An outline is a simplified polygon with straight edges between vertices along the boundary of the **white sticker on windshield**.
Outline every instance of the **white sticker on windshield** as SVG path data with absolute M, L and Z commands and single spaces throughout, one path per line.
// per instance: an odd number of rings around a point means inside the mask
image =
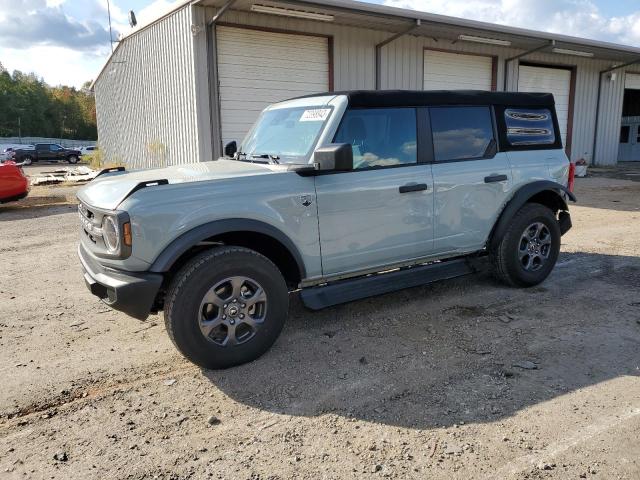
M 324 121 L 328 116 L 331 110 L 332 109 L 315 109 L 305 110 L 301 116 L 300 121 Z

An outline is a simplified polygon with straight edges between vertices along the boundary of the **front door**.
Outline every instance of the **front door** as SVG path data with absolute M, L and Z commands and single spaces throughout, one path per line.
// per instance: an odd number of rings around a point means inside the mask
M 334 140 L 335 143 L 348 143 L 352 145 L 354 156 L 354 171 L 316 176 L 316 186 L 323 273 L 326 276 L 365 270 L 407 261 L 429 255 L 433 246 L 433 182 L 430 164 L 419 163 L 416 108 L 377 108 L 373 109 L 351 109 L 346 112 Z
M 497 152 L 491 108 L 486 106 L 465 107 L 434 107 L 429 109 L 434 151 L 433 175 L 435 188 L 435 207 L 434 250 L 436 254 L 473 252 L 482 248 L 512 188 L 512 173 L 506 154 Z

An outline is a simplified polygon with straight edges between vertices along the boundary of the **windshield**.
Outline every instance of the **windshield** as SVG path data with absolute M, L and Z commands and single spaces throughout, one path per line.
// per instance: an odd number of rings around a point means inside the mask
M 332 111 L 332 107 L 323 106 L 319 107 L 308 107 L 283 108 L 264 111 L 244 140 L 240 148 L 240 152 L 250 158 L 264 156 L 278 157 L 280 163 L 287 163 L 306 164 L 311 154 L 312 150 Z

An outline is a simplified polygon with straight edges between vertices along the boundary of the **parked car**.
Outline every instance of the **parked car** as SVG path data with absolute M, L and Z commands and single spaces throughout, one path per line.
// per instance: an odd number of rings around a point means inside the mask
M 14 150 L 12 158 L 14 161 L 28 165 L 34 162 L 46 160 L 63 160 L 69 163 L 74 164 L 78 162 L 81 155 L 81 151 L 73 149 L 68 149 L 57 144 L 51 143 L 40 143 L 35 145 L 35 149 L 18 149 Z
M 81 155 L 89 155 L 93 153 L 98 148 L 95 146 L 84 146 L 79 149 Z
M 26 197 L 29 191 L 29 182 L 22 169 L 21 166 L 12 161 L 6 161 L 0 164 L 0 203 L 5 203 L 19 200 Z
M 572 227 L 567 202 L 572 200 L 573 169 L 563 149 L 552 95 L 527 93 L 359 91 L 298 98 L 267 107 L 237 149 L 234 141 L 225 146 L 226 159 L 129 173 L 120 168 L 110 170 L 79 190 L 81 230 L 79 252 L 89 290 L 108 304 L 140 320 L 163 308 L 167 331 L 176 347 L 191 361 L 205 368 L 223 368 L 251 361 L 269 349 L 282 330 L 288 311 L 289 292 L 300 290 L 301 301 L 312 310 L 473 272 L 487 264 L 506 285 L 526 288 L 540 283 L 550 274 L 558 258 L 561 236 Z
M 0 162 L 7 160 L 11 160 L 13 157 L 13 153 L 16 149 L 33 150 L 35 147 L 32 145 L 14 145 L 12 146 L 8 146 L 2 149 L 0 153 Z

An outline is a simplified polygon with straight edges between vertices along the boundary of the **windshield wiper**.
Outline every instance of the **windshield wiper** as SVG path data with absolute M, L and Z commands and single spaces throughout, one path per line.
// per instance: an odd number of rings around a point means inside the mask
M 268 163 L 279 164 L 280 157 L 276 155 L 268 154 L 251 154 L 243 152 L 235 152 L 234 159 L 243 161 L 247 161 L 252 162 L 252 160 L 257 158 L 270 160 L 268 162 L 254 162 L 257 163 Z
M 270 160 L 270 163 L 279 164 L 279 161 L 280 157 L 276 155 L 270 154 L 251 154 L 252 159 L 253 158 L 262 158 Z

